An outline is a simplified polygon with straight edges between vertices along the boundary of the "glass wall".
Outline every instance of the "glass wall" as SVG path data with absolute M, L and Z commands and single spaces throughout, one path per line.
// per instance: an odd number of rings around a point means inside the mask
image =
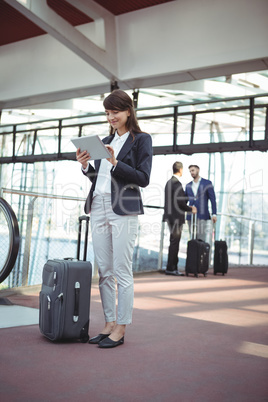
M 229 250 L 229 260 L 231 265 L 257 264 L 268 265 L 268 182 L 264 179 L 268 176 L 267 153 L 258 151 L 246 151 L 206 153 L 203 148 L 202 153 L 197 152 L 191 155 L 182 154 L 154 155 L 150 185 L 142 190 L 146 213 L 140 217 L 140 226 L 133 261 L 133 271 L 165 269 L 169 240 L 169 233 L 167 228 L 162 222 L 165 183 L 172 176 L 172 165 L 176 160 L 184 163 L 184 172 L 181 180 L 184 187 L 192 179 L 187 169 L 190 164 L 200 165 L 200 175 L 211 180 L 216 192 L 218 215 L 215 238 L 227 240 Z M 84 214 L 83 208 L 84 202 L 90 188 L 90 182 L 81 172 L 80 165 L 72 160 L 26 163 L 4 163 L 0 165 L 0 184 L 2 195 L 12 206 L 18 218 L 21 236 L 21 245 L 15 268 L 6 282 L 9 286 L 40 284 L 43 265 L 48 258 L 76 257 L 77 226 L 78 216 Z M 174 107 L 165 107 L 160 111 L 142 110 L 138 112 L 141 128 L 152 135 L 154 147 L 166 146 L 173 147 L 175 138 L 177 147 L 190 143 L 192 138 L 195 145 L 209 146 L 213 143 L 249 140 L 250 132 L 249 128 L 250 124 L 248 112 L 244 110 L 237 110 L 227 115 L 223 110 L 210 114 L 207 106 L 196 105 L 189 111 L 205 113 L 196 115 L 194 137 L 192 137 L 193 125 L 192 115 L 188 115 L 190 106 L 180 107 L 176 122 L 176 135 L 174 135 Z M 106 135 L 108 127 L 103 114 L 96 117 L 86 116 L 76 120 L 72 118 L 59 121 L 42 122 L 21 126 L 14 147 L 12 131 L 14 127 L 0 127 L 1 157 L 12 157 L 14 149 L 16 156 L 31 155 L 58 154 L 58 145 L 59 123 L 61 127 L 61 152 L 75 153 L 70 140 L 74 136 L 95 134 Z M 265 121 L 266 106 L 254 111 L 254 139 L 265 140 Z M 189 236 L 187 225 L 184 226 L 180 249 L 180 267 L 184 269 L 187 243 Z M 90 237 L 88 252 L 88 259 L 94 262 L 94 256 Z

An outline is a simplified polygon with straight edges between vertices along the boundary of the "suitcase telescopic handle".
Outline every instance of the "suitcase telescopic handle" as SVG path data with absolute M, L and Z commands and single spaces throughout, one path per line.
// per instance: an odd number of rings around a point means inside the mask
M 214 233 L 212 233 L 214 236 L 214 242 L 216 239 L 216 223 L 213 222 L 212 231 Z
M 79 260 L 80 255 L 81 239 L 82 225 L 82 221 L 86 221 L 86 226 L 84 244 L 84 249 L 83 260 L 86 261 L 87 251 L 88 241 L 89 223 L 90 217 L 86 215 L 84 215 L 79 217 L 79 225 L 78 234 L 77 253 L 77 260 Z
M 196 239 L 197 233 L 197 214 L 193 214 L 192 212 L 191 217 L 191 222 L 190 220 L 191 229 L 191 237 L 192 239 Z

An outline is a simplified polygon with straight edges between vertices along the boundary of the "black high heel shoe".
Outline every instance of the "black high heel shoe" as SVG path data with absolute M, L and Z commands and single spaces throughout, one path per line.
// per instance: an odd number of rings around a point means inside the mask
M 98 334 L 98 335 L 94 337 L 89 339 L 88 343 L 93 344 L 97 344 L 102 341 L 110 335 L 111 334 Z
M 124 344 L 124 335 L 120 340 L 116 341 L 114 341 L 111 339 L 107 337 L 100 342 L 99 341 L 98 347 L 101 348 L 113 348 L 118 346 Z

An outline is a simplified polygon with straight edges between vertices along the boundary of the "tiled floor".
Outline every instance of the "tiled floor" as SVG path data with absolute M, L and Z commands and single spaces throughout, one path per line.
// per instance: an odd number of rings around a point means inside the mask
M 71 342 L 52 343 L 41 335 L 38 326 L 38 289 L 21 289 L 10 294 L 0 292 L 0 298 L 5 296 L 12 305 L 0 305 L 0 402 L 82 401 L 97 402 L 109 401 L 122 402 L 215 402 L 268 402 L 268 267 L 230 268 L 226 276 L 215 276 L 210 272 L 207 277 L 171 277 L 158 273 L 135 276 L 135 294 L 133 322 L 127 329 L 125 344 L 115 349 L 103 350 L 94 345 Z M 92 285 L 90 335 L 95 336 L 103 327 L 103 316 L 97 283 Z

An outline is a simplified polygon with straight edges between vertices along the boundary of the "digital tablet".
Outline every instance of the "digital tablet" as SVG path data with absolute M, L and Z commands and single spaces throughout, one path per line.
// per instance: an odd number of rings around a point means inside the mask
M 76 146 L 77 149 L 80 148 L 81 152 L 86 150 L 90 155 L 92 161 L 93 160 L 107 158 L 109 158 L 112 156 L 101 140 L 98 135 L 94 135 L 90 136 L 87 136 L 71 139 L 72 143 Z

